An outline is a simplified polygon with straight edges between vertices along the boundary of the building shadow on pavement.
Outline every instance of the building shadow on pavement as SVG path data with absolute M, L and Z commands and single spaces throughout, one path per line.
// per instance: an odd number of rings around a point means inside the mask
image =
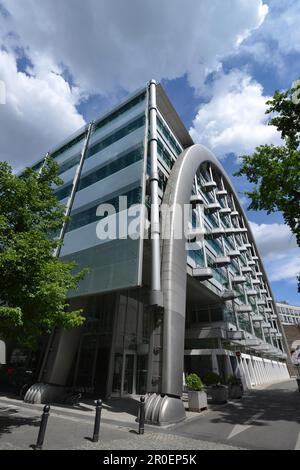
M 287 421 L 300 424 L 300 393 L 297 391 L 280 388 L 261 390 L 253 390 L 245 394 L 242 399 L 231 401 L 224 405 L 210 405 L 210 410 L 218 413 L 218 417 L 212 416 L 210 420 L 211 423 L 229 423 L 234 425 L 239 424 L 249 424 L 259 426 L 267 426 L 268 422 Z

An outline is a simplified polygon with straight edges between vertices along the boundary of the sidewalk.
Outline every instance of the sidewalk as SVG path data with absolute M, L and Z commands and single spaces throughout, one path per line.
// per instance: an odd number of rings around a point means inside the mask
M 202 439 L 178 436 L 170 433 L 168 429 L 151 426 L 145 426 L 145 435 L 137 435 L 138 426 L 133 415 L 130 423 L 110 419 L 108 424 L 107 417 L 112 410 L 103 411 L 107 418 L 101 420 L 100 443 L 91 443 L 94 421 L 94 415 L 91 411 L 67 410 L 52 406 L 50 412 L 44 447 L 44 450 L 151 450 L 235 450 L 233 446 L 208 442 Z M 43 405 L 23 405 L 15 400 L 0 398 L 0 450 L 31 450 L 37 438 Z M 128 414 L 121 411 L 119 416 L 128 419 Z
M 242 399 L 230 401 L 223 405 L 209 405 L 209 410 L 201 413 L 187 413 L 187 419 L 180 423 L 164 427 L 146 425 L 143 437 L 137 434 L 138 426 L 136 419 L 138 407 L 138 399 L 121 400 L 115 399 L 104 402 L 101 424 L 101 441 L 94 445 L 88 438 L 92 437 L 95 413 L 95 408 L 91 402 L 83 403 L 79 409 L 57 405 L 51 407 L 44 449 L 66 449 L 147 450 L 155 449 L 159 450 L 238 449 L 300 449 L 300 395 L 295 379 L 247 391 Z M 0 397 L 0 449 L 29 449 L 36 442 L 43 405 L 31 405 L 12 398 Z
M 119 426 L 136 426 L 136 421 L 138 413 L 139 403 L 139 396 L 121 399 L 116 398 L 104 400 L 102 409 L 101 420 L 102 422 Z M 95 406 L 92 400 L 82 400 L 79 406 L 74 407 L 63 404 L 52 404 L 50 409 L 58 414 L 69 416 L 77 416 L 83 418 L 94 419 L 95 413 Z M 0 406 L 5 405 L 11 405 L 23 408 L 25 410 L 37 410 L 41 415 L 44 405 L 32 404 L 25 403 L 20 399 L 9 396 L 0 396 Z M 188 420 L 199 416 L 199 413 L 188 411 L 188 402 L 183 400 L 186 410 L 186 416 Z M 170 427 L 164 425 L 164 429 Z

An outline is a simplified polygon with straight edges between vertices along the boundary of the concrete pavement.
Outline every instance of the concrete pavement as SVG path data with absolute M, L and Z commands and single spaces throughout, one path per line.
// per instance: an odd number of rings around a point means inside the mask
M 215 406 L 211 405 L 209 413 L 176 426 L 170 431 L 185 437 L 202 439 L 210 441 L 229 444 L 249 449 L 280 450 L 300 450 L 300 394 L 298 390 L 296 381 L 293 379 L 286 382 L 282 382 L 263 389 L 247 392 L 241 400 L 234 400 L 224 405 Z
M 145 436 L 138 436 L 136 418 L 137 400 L 105 403 L 101 425 L 101 440 L 99 444 L 93 444 L 87 438 L 91 437 L 93 431 L 94 407 L 84 404 L 80 411 L 52 405 L 44 449 L 71 449 L 146 450 L 227 449 L 300 449 L 300 396 L 295 379 L 286 382 L 272 385 L 268 388 L 247 392 L 242 400 L 234 400 L 224 405 L 210 405 L 209 411 L 199 414 L 189 413 L 185 422 L 164 428 L 146 426 Z M 36 441 L 43 405 L 28 405 L 16 400 L 0 397 L 0 449 L 29 449 Z
M 99 443 L 92 443 L 91 439 L 93 431 L 94 417 L 77 413 L 70 410 L 68 412 L 52 407 L 49 419 L 44 447 L 45 450 L 151 450 L 233 450 L 237 449 L 229 444 L 218 444 L 188 437 L 177 436 L 176 434 L 170 434 L 165 430 L 148 426 L 143 437 L 137 434 L 137 424 L 133 419 L 132 426 L 120 421 L 118 426 L 116 421 L 112 424 L 101 422 L 100 439 Z M 0 403 L 0 450 L 30 450 L 36 442 L 40 421 L 41 410 L 33 407 L 17 405 L 2 399 Z

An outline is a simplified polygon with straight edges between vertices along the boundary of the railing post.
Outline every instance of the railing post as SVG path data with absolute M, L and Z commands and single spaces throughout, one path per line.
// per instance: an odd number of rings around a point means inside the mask
M 95 402 L 96 406 L 96 413 L 95 418 L 94 431 L 92 441 L 93 442 L 95 443 L 99 441 L 100 424 L 101 418 L 102 405 L 102 401 L 103 400 L 99 399 Z
M 50 409 L 50 405 L 46 405 L 43 410 L 43 413 L 40 426 L 39 432 L 36 445 L 35 444 L 34 450 L 42 450 L 47 426 Z

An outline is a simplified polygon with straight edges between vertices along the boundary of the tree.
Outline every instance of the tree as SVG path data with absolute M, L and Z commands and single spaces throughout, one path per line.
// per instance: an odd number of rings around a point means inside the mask
M 239 171 L 234 174 L 240 176 L 245 175 L 250 183 L 254 184 L 253 190 L 245 193 L 251 199 L 250 210 L 266 210 L 268 214 L 277 211 L 281 211 L 285 221 L 295 236 L 300 247 L 300 152 L 299 148 L 300 140 L 300 82 L 296 81 L 292 88 L 282 92 L 276 91 L 273 97 L 265 104 L 269 105 L 265 114 L 273 114 L 268 125 L 274 125 L 281 134 L 282 144 L 278 146 L 270 145 L 260 145 L 252 155 L 242 155 L 242 165 Z M 300 275 L 298 288 L 300 292 Z
M 76 288 L 79 281 L 85 274 L 85 269 L 74 274 L 75 263 L 64 262 L 52 254 L 61 242 L 56 238 L 50 235 L 58 232 L 65 220 L 64 209 L 56 197 L 52 188 L 54 184 L 62 184 L 57 175 L 58 165 L 49 157 L 39 173 L 27 168 L 21 176 L 14 175 L 10 166 L 4 162 L 0 163 L 0 271 L 1 275 L 0 284 L 0 336 L 5 340 L 11 339 L 19 344 L 30 347 L 34 347 L 39 337 L 45 333 L 49 333 L 56 326 L 68 328 L 80 326 L 84 321 L 81 310 L 71 311 L 66 301 L 68 290 Z

